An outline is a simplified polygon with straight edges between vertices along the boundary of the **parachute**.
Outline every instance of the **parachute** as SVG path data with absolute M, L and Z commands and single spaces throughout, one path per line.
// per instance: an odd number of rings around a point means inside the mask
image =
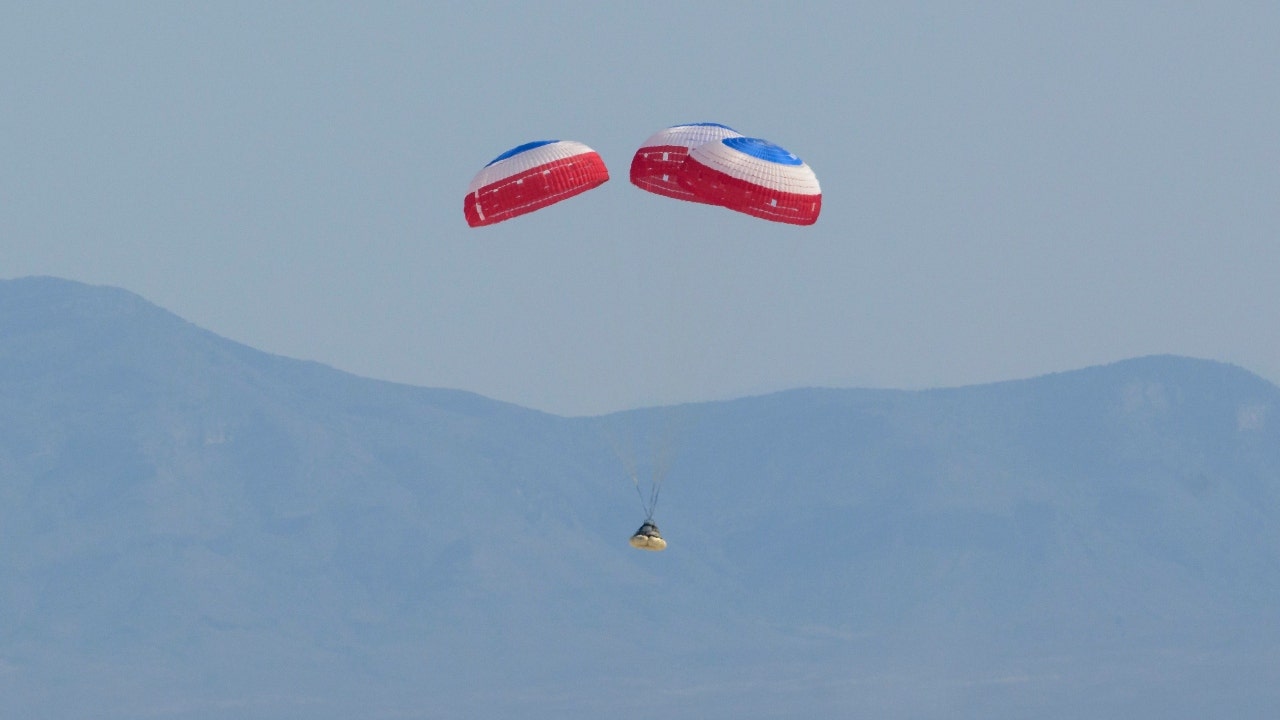
M 821 190 L 815 174 L 801 159 L 779 146 L 762 139 L 746 137 L 730 137 L 692 147 L 682 167 L 681 182 L 698 200 L 771 221 L 808 226 L 816 221 L 821 209 Z
M 662 538 L 657 527 L 651 520 L 647 520 L 633 535 L 629 541 L 632 546 L 638 549 L 654 551 L 661 551 L 665 549 L 667 545 L 666 541 Z
M 650 136 L 634 154 L 630 169 L 630 182 L 639 188 L 666 197 L 695 202 L 708 202 L 699 198 L 682 183 L 684 163 L 691 149 L 706 143 L 730 137 L 741 137 L 740 133 L 727 126 L 716 123 L 705 122 L 672 126 Z
M 801 225 L 814 224 L 821 210 L 821 190 L 815 174 L 800 158 L 781 147 L 763 139 L 746 137 L 729 127 L 716 123 L 694 123 L 669 127 L 650 136 L 634 154 L 630 171 L 630 182 L 643 190 L 675 199 L 721 206 L 771 221 Z
M 746 136 L 720 123 L 705 122 L 671 126 L 650 136 L 633 155 L 629 181 L 642 190 L 672 199 L 719 206 L 774 222 L 802 225 L 815 224 L 821 210 L 822 194 L 816 175 L 798 156 L 766 140 Z M 603 184 L 610 178 L 604 162 L 592 148 L 575 141 L 543 140 L 521 144 L 496 157 L 473 178 L 464 200 L 464 217 L 471 227 L 495 224 L 544 208 Z M 638 549 L 661 551 L 668 546 L 652 520 L 670 458 L 672 438 L 663 443 L 649 442 L 654 453 L 652 479 L 643 484 L 635 456 L 617 443 L 614 449 L 626 465 L 645 513 L 645 521 L 629 540 Z
M 541 209 L 601 185 L 609 179 L 607 168 L 599 155 L 589 147 L 577 141 L 543 140 L 523 144 L 501 154 L 483 168 L 473 179 L 464 198 L 464 216 L 471 227 L 490 225 Z

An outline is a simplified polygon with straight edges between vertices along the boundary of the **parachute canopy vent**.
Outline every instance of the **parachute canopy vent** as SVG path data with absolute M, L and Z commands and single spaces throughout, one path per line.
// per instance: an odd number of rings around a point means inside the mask
M 692 148 L 683 162 L 679 182 L 701 202 L 720 206 L 770 221 L 800 225 L 810 225 L 816 222 L 821 210 L 821 189 L 815 174 L 800 158 L 781 147 L 762 139 L 746 137 L 729 137 Z

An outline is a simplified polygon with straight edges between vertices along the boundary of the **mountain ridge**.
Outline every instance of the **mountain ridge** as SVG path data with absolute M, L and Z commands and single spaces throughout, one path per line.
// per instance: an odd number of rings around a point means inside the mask
M 0 616 L 0 694 L 25 716 L 220 718 L 593 716 L 639 710 L 679 717 L 789 717 L 809 712 L 899 717 L 1123 715 L 1191 718 L 1226 709 L 1236 717 L 1263 717 L 1280 702 L 1280 621 L 1280 389 L 1243 369 L 1211 361 L 1160 355 L 1003 383 L 927 390 L 797 389 L 748 398 L 578 417 L 555 416 L 466 393 L 367 380 L 315 363 L 272 356 L 205 331 L 125 291 L 45 278 L 0 282 Z M 637 553 L 624 541 L 641 519 L 628 470 L 645 479 L 670 464 L 657 518 L 672 547 L 663 554 Z

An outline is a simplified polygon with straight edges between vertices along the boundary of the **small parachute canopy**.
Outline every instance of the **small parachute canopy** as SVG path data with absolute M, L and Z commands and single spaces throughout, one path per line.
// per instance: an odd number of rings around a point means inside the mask
M 800 158 L 781 147 L 763 139 L 746 137 L 730 137 L 699 145 L 690 150 L 680 177 L 681 184 L 699 200 L 771 221 L 808 226 L 816 221 L 821 209 L 821 190 L 815 174 Z
M 649 137 L 634 154 L 630 169 L 630 181 L 639 188 L 666 197 L 695 202 L 708 202 L 701 199 L 681 183 L 684 163 L 691 149 L 703 144 L 731 137 L 741 137 L 740 133 L 727 126 L 716 123 L 705 122 L 673 126 L 660 131 Z
M 650 519 L 642 525 L 630 539 L 630 543 L 634 548 L 652 551 L 663 551 L 667 546 L 666 541 L 662 538 L 656 525 Z
M 482 169 L 473 179 L 464 198 L 464 216 L 471 227 L 490 225 L 541 209 L 601 185 L 609 179 L 608 171 L 601 157 L 593 149 L 577 141 L 543 140 L 523 144 L 501 154 Z

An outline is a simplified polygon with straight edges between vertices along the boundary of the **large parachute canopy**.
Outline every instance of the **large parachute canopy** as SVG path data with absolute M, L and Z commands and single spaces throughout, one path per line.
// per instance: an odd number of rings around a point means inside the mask
M 730 137 L 693 147 L 684 163 L 681 183 L 699 200 L 767 220 L 798 225 L 809 225 L 815 223 L 821 210 L 821 190 L 815 174 L 800 158 L 781 147 L 763 139 L 747 137 Z
M 543 140 L 523 144 L 501 154 L 482 169 L 473 179 L 464 198 L 464 216 L 471 227 L 490 225 L 541 209 L 601 185 L 609 179 L 608 171 L 602 159 L 593 149 L 577 141 Z
M 630 169 L 630 181 L 639 188 L 663 196 L 686 201 L 704 202 L 681 182 L 684 171 L 684 163 L 691 149 L 706 143 L 730 137 L 741 137 L 740 133 L 727 126 L 716 123 L 702 122 L 669 127 L 650 136 L 634 154 Z

